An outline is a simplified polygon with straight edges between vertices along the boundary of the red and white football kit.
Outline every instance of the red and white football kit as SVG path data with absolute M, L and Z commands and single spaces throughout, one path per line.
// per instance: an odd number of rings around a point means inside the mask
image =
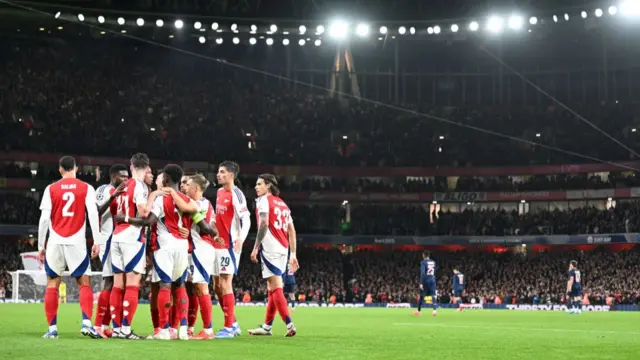
M 190 229 L 192 226 L 192 220 L 190 214 L 183 216 L 176 206 L 171 196 L 163 195 L 156 198 L 153 202 L 151 212 L 156 216 L 158 220 L 153 226 L 153 230 L 155 234 L 155 250 L 153 254 L 153 273 L 152 277 L 154 282 L 171 283 L 180 280 L 184 282 L 186 279 L 189 262 L 188 257 L 189 243 L 188 239 L 182 238 L 179 231 L 182 228 Z M 186 195 L 179 193 L 179 195 L 187 202 L 191 201 Z
M 220 237 L 224 240 L 224 245 L 214 243 L 216 257 L 214 267 L 214 275 L 227 274 L 237 274 L 239 260 L 241 253 L 241 246 L 237 253 L 234 250 L 234 241 L 240 241 L 241 245 L 245 240 L 249 232 L 250 226 L 250 214 L 248 210 L 245 196 L 239 188 L 233 187 L 230 191 L 220 187 L 217 193 L 216 204 L 216 227 Z
M 117 223 L 111 239 L 111 257 L 113 274 L 135 272 L 140 274 L 144 273 L 146 260 L 144 255 L 145 253 L 145 245 L 143 233 L 143 228 L 129 223 Z M 125 191 L 117 197 L 116 201 L 117 209 L 117 215 L 121 215 L 131 217 L 139 217 L 137 209 L 137 205 L 146 206 L 148 195 L 148 186 L 141 181 L 134 179 L 128 179 Z
M 99 214 L 100 224 L 100 232 L 107 240 L 105 245 L 100 247 L 99 257 L 103 266 L 102 271 L 102 277 L 108 277 L 113 276 L 113 272 L 110 252 L 111 246 L 111 239 L 115 226 L 114 219 L 117 213 L 117 202 L 113 201 L 110 205 L 107 211 L 102 214 Z M 99 187 L 96 192 L 96 204 L 99 208 L 108 201 L 115 191 L 115 187 L 110 184 L 106 184 Z
M 193 223 L 191 229 L 192 249 L 190 266 L 193 266 L 192 271 L 192 283 L 209 283 L 211 275 L 215 273 L 214 265 L 216 264 L 216 252 L 214 246 L 214 241 L 212 237 L 198 228 L 197 224 Z M 210 225 L 214 219 L 214 214 L 212 205 L 210 201 L 204 197 L 196 201 L 199 209 L 206 210 L 204 221 Z
M 98 229 L 98 219 L 95 189 L 90 185 L 75 178 L 64 178 L 48 186 L 44 191 L 40 206 L 42 213 L 39 230 L 39 248 L 44 248 L 47 229 L 50 231 L 46 247 L 45 271 L 48 277 L 55 278 L 61 275 L 67 267 L 73 277 L 79 277 L 86 274 L 90 271 L 86 237 L 86 221 L 88 216 L 95 244 L 100 244 L 104 241 Z
M 260 215 L 267 215 L 268 227 L 267 232 L 260 245 L 260 253 L 263 279 L 269 278 L 275 275 L 280 277 L 286 271 L 289 248 L 288 231 L 288 227 L 292 220 L 290 210 L 284 201 L 277 196 L 271 194 L 267 194 L 256 199 L 256 213 L 259 228 L 261 219 Z

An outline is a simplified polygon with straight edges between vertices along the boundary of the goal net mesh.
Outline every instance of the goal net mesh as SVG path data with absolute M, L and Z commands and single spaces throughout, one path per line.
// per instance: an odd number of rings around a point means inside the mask
M 12 278 L 12 288 L 11 299 L 17 302 L 42 301 L 44 297 L 44 293 L 46 288 L 46 276 L 43 271 L 35 270 L 18 270 L 10 273 Z M 66 294 L 68 302 L 78 302 L 79 288 L 76 279 L 70 276 L 70 272 L 64 272 L 62 276 L 62 280 L 66 285 Z M 102 289 L 102 272 L 89 272 L 91 288 L 95 299 Z

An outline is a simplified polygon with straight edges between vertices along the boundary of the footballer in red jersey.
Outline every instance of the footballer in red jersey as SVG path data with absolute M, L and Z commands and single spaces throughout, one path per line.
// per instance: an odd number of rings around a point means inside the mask
M 90 185 L 76 178 L 77 167 L 74 157 L 64 156 L 59 161 L 59 169 L 62 179 L 46 187 L 42 197 L 40 208 L 41 212 L 38 233 L 38 245 L 40 257 L 44 264 L 47 280 L 47 286 L 44 299 L 45 312 L 49 328 L 43 338 L 58 338 L 57 326 L 58 290 L 60 286 L 62 273 L 67 268 L 78 282 L 79 290 L 79 300 L 82 313 L 82 322 L 81 333 L 86 336 L 97 338 L 101 337 L 91 325 L 91 320 L 93 308 L 93 293 L 90 286 L 90 281 L 87 274 L 90 270 L 86 236 L 86 220 L 90 225 L 94 242 L 91 255 L 95 257 L 105 240 L 99 230 L 99 221 L 97 209 L 95 189 Z M 50 234 L 47 240 L 47 230 Z
M 287 263 L 289 263 L 289 270 L 295 273 L 299 266 L 296 256 L 296 234 L 292 219 L 290 210 L 284 201 L 279 196 L 278 182 L 275 176 L 271 174 L 263 174 L 258 177 L 255 188 L 258 197 L 256 201 L 256 211 L 258 219 L 258 231 L 254 247 L 250 259 L 256 264 L 260 258 L 262 269 L 262 277 L 267 280 L 268 300 L 265 322 L 258 328 L 249 330 L 250 335 L 271 335 L 272 326 L 276 311 L 280 313 L 281 318 L 285 322 L 287 329 L 285 336 L 291 337 L 296 335 L 296 329 L 291 319 L 283 289 L 284 285 L 282 276 L 287 272 Z

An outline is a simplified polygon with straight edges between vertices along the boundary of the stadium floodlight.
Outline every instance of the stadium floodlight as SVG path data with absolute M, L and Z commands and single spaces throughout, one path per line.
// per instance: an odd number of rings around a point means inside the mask
M 194 28 L 197 30 L 198 30 L 202 27 L 202 23 L 198 21 L 197 20 L 194 24 Z
M 626 16 L 635 16 L 640 15 L 640 3 L 636 0 L 630 0 L 622 3 L 620 6 L 621 13 Z
M 274 41 L 272 38 L 267 38 L 266 40 L 266 44 L 269 46 L 273 45 Z
M 409 31 L 412 35 L 416 33 L 416 28 L 414 27 L 410 27 Z
M 136 24 L 139 26 L 143 26 L 144 24 L 144 20 L 143 18 L 139 18 L 136 20 Z
M 80 13 L 80 14 L 77 15 L 78 20 L 82 22 L 82 21 L 86 20 L 85 19 L 84 15 Z
M 216 40 L 216 44 L 220 45 L 221 44 L 223 43 L 223 39 L 221 38 L 217 38 Z
M 235 31 L 233 32 L 237 31 L 238 27 L 239 26 L 235 23 L 233 23 L 230 27 L 231 31 Z
M 220 25 L 216 22 L 214 22 L 213 24 L 212 22 L 211 29 L 215 31 L 216 30 L 218 30 L 219 26 Z
M 319 35 L 323 34 L 325 31 L 325 29 L 323 25 L 318 25 L 316 28 L 316 34 Z
M 570 18 L 568 13 L 565 13 L 564 16 L 565 21 L 569 21 Z
M 406 28 L 404 26 L 400 26 L 402 27 L 399 27 L 398 32 L 399 34 L 404 35 L 406 32 Z
M 587 13 L 586 11 L 582 11 L 581 13 L 581 17 L 584 19 L 587 18 Z
M 306 42 L 304 39 L 300 39 L 298 43 L 299 43 L 300 46 L 304 46 Z
M 321 41 L 320 39 L 316 39 L 314 43 L 314 44 L 316 47 L 320 46 L 322 42 Z
M 434 31 L 433 28 L 434 27 L 428 27 L 427 29 L 427 33 L 430 35 L 432 35 Z
M 557 23 L 558 22 L 558 18 L 557 15 L 553 15 L 553 21 Z
M 157 21 L 156 19 L 156 26 L 158 27 L 162 27 L 164 25 L 164 21 L 162 19 L 158 19 Z
M 97 19 L 100 24 L 102 24 L 106 21 L 105 20 L 104 16 L 98 16 L 98 18 Z
M 479 29 L 479 25 L 478 22 L 474 21 L 472 21 L 469 25 L 469 30 L 473 32 L 477 31 Z
M 54 16 L 54 18 L 58 19 L 61 15 L 61 12 L 58 11 Z
M 121 17 L 120 16 L 117 20 L 117 23 L 120 25 L 124 25 L 125 23 L 125 19 Z
M 381 35 L 386 35 L 388 31 L 388 28 L 385 26 L 381 26 L 379 30 Z
M 302 25 L 300 25 L 299 28 L 299 32 L 302 36 L 303 35 L 305 34 L 307 30 L 306 26 Z
M 455 33 L 459 31 L 459 26 L 456 24 L 452 24 L 451 27 L 451 31 Z
M 494 33 L 498 33 L 502 30 L 503 26 L 503 20 L 501 17 L 495 16 L 491 16 L 493 17 L 490 17 L 487 23 L 487 28 L 490 32 Z
M 441 28 L 437 25 L 433 27 L 434 34 L 439 34 L 441 32 Z
M 285 39 L 287 38 L 283 39 L 282 44 L 285 46 L 289 45 L 290 42 L 289 39 Z
M 176 29 L 181 29 L 184 25 L 183 21 L 179 19 L 174 22 L 174 25 Z
M 202 44 L 203 44 L 207 41 L 206 40 L 204 36 L 200 36 L 199 38 L 199 42 Z
M 613 16 L 616 15 L 618 10 L 616 6 L 610 6 L 608 9 L 609 14 Z
M 256 33 L 257 31 L 257 27 L 254 23 L 252 26 L 251 24 L 250 30 L 251 28 L 251 33 Z
M 237 45 L 237 43 L 238 45 L 240 41 L 238 37 L 234 37 L 232 40 L 233 43 Z
M 522 16 L 518 15 L 511 15 L 508 21 L 509 28 L 513 30 L 519 30 L 521 29 L 523 24 L 523 20 Z
M 529 19 L 529 23 L 532 25 L 536 25 L 538 22 L 538 18 L 534 16 Z
M 345 21 L 337 20 L 332 23 L 329 28 L 329 35 L 334 38 L 337 39 L 344 39 L 347 35 L 348 29 L 348 25 Z
M 278 28 L 277 25 L 273 24 L 270 27 L 270 31 L 273 33 L 277 32 Z
M 257 41 L 255 38 L 251 37 L 249 40 L 249 42 L 251 45 L 255 45 Z
M 356 30 L 356 34 L 361 37 L 366 37 L 369 33 L 369 27 L 367 24 L 361 23 L 357 25 Z
M 595 15 L 596 17 L 600 17 L 604 14 L 603 13 L 602 9 L 598 8 L 595 11 Z

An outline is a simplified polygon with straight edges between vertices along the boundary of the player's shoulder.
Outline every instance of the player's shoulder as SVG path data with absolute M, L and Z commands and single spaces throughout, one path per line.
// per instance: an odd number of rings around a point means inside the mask
M 242 204 L 246 203 L 246 199 L 242 190 L 237 187 L 234 187 L 232 191 L 232 196 L 240 203 L 238 204 Z
M 269 197 L 269 201 L 275 205 L 279 206 L 280 207 L 284 207 L 288 208 L 288 206 L 284 200 L 278 196 L 274 195 L 271 194 Z

